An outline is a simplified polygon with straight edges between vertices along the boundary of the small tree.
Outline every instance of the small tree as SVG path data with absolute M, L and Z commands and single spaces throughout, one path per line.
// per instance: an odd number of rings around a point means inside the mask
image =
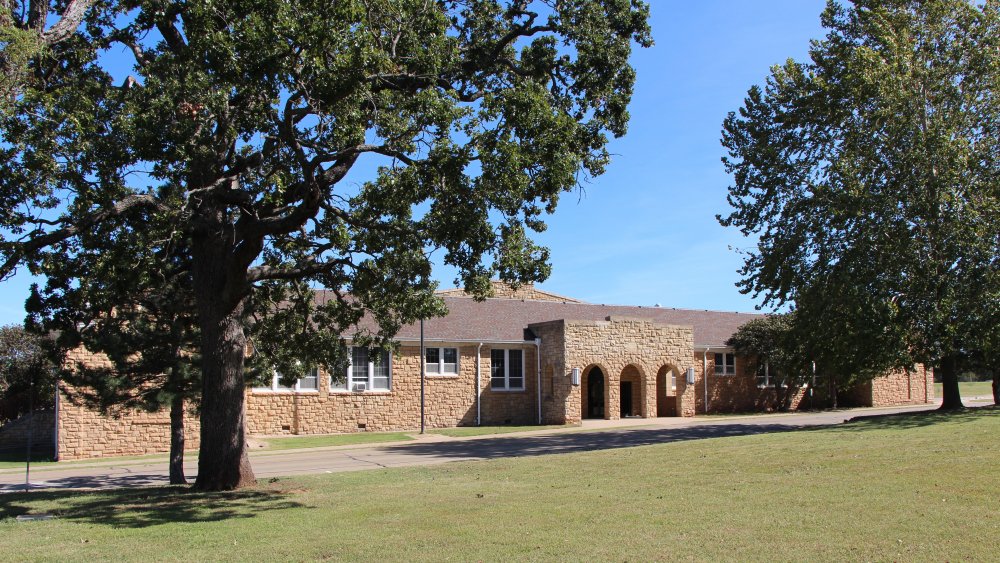
M 809 63 L 789 62 L 773 69 L 765 88 L 752 87 L 742 109 L 726 118 L 722 142 L 730 153 L 724 164 L 735 179 L 728 200 L 735 210 L 720 222 L 760 238 L 756 250 L 748 255 L 742 270 L 741 290 L 763 296 L 765 304 L 795 303 L 805 318 L 828 334 L 817 344 L 836 355 L 849 354 L 857 365 L 878 366 L 887 357 L 900 368 L 915 360 L 933 366 L 944 379 L 944 409 L 961 408 L 957 368 L 969 351 L 977 349 L 988 329 L 981 311 L 984 300 L 997 299 L 995 271 L 1000 248 L 1000 85 L 1000 2 L 975 3 L 964 0 L 857 0 L 850 8 L 831 0 L 821 18 L 829 34 L 812 44 Z M 857 337 L 865 332 L 886 335 L 871 342 Z M 830 314 L 841 322 L 828 323 Z
M 15 419 L 28 412 L 30 402 L 42 408 L 52 407 L 54 398 L 54 367 L 50 360 L 46 343 L 42 337 L 25 330 L 21 325 L 7 325 L 0 328 L 0 424 Z M 34 398 L 28 395 L 33 392 Z
M 189 269 L 157 246 L 152 238 L 164 230 L 149 216 L 147 228 L 124 233 L 107 225 L 96 226 L 91 236 L 120 240 L 118 244 L 98 252 L 80 252 L 46 264 L 44 271 L 51 281 L 44 289 L 34 286 L 27 307 L 31 326 L 44 326 L 58 334 L 55 342 L 57 356 L 81 346 L 108 359 L 109 365 L 81 362 L 70 366 L 60 359 L 62 380 L 70 384 L 65 390 L 71 401 L 80 402 L 107 415 L 120 416 L 130 409 L 156 410 L 169 409 L 171 432 L 169 474 L 171 484 L 186 484 L 183 466 L 185 443 L 184 413 L 199 404 L 201 375 L 198 326 L 194 315 Z M 53 280 L 76 280 L 73 284 L 54 284 Z
M 746 357 L 747 371 L 760 373 L 766 369 L 776 376 L 780 375 L 785 381 L 785 392 L 782 398 L 782 407 L 787 408 L 792 395 L 803 383 L 807 383 L 812 375 L 811 362 L 796 337 L 794 329 L 794 314 L 775 314 L 751 320 L 740 326 L 736 332 L 726 341 L 726 345 L 733 347 L 738 354 Z

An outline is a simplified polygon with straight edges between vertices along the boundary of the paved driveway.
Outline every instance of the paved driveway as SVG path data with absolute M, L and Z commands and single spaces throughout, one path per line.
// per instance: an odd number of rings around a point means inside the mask
M 736 417 L 631 419 L 617 421 L 585 421 L 581 427 L 469 438 L 452 438 L 427 434 L 414 441 L 366 446 L 348 446 L 267 452 L 253 452 L 251 456 L 257 478 L 436 464 L 450 462 L 602 450 L 707 438 L 756 434 L 838 424 L 851 417 L 935 409 L 937 405 L 924 405 L 916 407 L 861 409 L 815 413 L 801 413 Z M 31 488 L 99 488 L 162 485 L 168 482 L 166 460 L 159 458 L 151 460 L 116 461 L 42 466 L 32 470 Z M 24 469 L 0 469 L 0 493 L 24 490 Z M 196 463 L 186 464 L 186 473 L 192 482 L 196 472 Z

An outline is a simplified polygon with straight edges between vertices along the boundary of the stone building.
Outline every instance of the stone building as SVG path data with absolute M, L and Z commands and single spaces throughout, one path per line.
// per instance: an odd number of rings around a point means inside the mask
M 589 418 L 685 416 L 716 412 L 765 411 L 822 405 L 826 393 L 821 381 L 791 389 L 769 372 L 748 373 L 745 361 L 724 344 L 740 325 L 758 315 L 665 308 L 590 304 L 545 292 L 529 285 L 515 291 L 498 284 L 495 297 L 478 303 L 457 289 L 440 293 L 450 310 L 447 317 L 425 320 L 425 422 L 429 428 L 477 425 L 520 424 L 574 424 Z M 392 354 L 353 349 L 346 377 L 333 378 L 320 368 L 291 387 L 282 387 L 277 374 L 269 386 L 246 390 L 248 433 L 262 435 L 411 430 L 421 427 L 419 325 L 404 326 L 397 338 L 400 347 Z M 56 448 L 60 459 L 147 453 L 169 449 L 169 421 L 166 413 L 140 413 L 109 419 L 60 399 L 57 411 Z M 933 398 L 933 377 L 927 369 L 891 374 L 849 393 L 857 405 L 893 405 L 930 402 Z M 186 422 L 188 446 L 197 447 L 198 423 L 194 416 Z

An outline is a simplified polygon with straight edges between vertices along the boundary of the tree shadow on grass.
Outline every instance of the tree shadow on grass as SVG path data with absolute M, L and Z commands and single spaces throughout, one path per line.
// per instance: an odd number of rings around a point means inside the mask
M 729 423 L 715 423 L 673 428 L 626 428 L 596 431 L 587 431 L 546 435 L 490 438 L 449 442 L 434 442 L 388 446 L 380 450 L 418 458 L 422 457 L 442 459 L 492 459 L 607 450 L 694 440 L 788 432 L 831 430 L 855 432 L 889 429 L 917 428 L 945 422 L 970 422 L 989 414 L 982 409 L 970 409 L 959 413 L 938 413 L 931 411 L 893 416 L 875 416 L 850 424 L 843 424 L 839 421 L 813 425 L 795 424 L 793 419 L 780 420 L 736 421 Z M 1000 410 L 995 410 L 992 415 L 1000 415 Z
M 24 514 L 48 513 L 61 520 L 126 528 L 142 528 L 165 524 L 210 522 L 238 518 L 251 518 L 263 512 L 299 508 L 306 506 L 292 499 L 293 492 L 273 489 L 256 489 L 225 492 L 201 493 L 182 486 L 168 486 L 83 492 L 77 491 L 46 491 L 0 495 L 0 519 L 11 518 Z
M 801 426 L 793 424 L 772 423 L 764 424 L 734 423 L 690 426 L 677 428 L 629 428 L 574 432 L 545 435 L 490 438 L 449 442 L 434 442 L 389 446 L 379 449 L 390 453 L 411 456 L 416 459 L 423 457 L 442 459 L 490 459 L 598 451 L 722 437 L 741 436 L 801 430 Z
M 900 430 L 920 428 L 943 423 L 955 423 L 964 424 L 980 420 L 985 417 L 1000 416 L 1000 410 L 991 405 L 979 407 L 971 407 L 955 411 L 926 410 L 928 411 L 856 416 L 846 420 L 844 425 L 839 426 L 835 429 L 849 432 L 880 430 Z

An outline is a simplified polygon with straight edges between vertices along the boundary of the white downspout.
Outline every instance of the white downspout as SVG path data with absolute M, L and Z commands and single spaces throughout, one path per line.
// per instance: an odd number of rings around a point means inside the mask
M 477 347 L 476 366 L 476 375 L 475 382 L 476 394 L 475 398 L 476 406 L 476 426 L 481 426 L 481 385 L 480 381 L 481 359 L 481 349 L 484 344 L 480 342 Z
M 59 382 L 57 378 L 55 389 L 54 416 L 55 421 L 54 426 L 53 444 L 54 446 L 54 460 L 59 462 L 59 431 L 60 409 L 60 395 Z
M 707 354 L 710 349 L 706 347 L 703 353 L 703 369 L 704 391 L 705 414 L 709 414 L 709 396 L 708 385 Z
M 543 420 L 542 415 L 542 397 L 541 378 L 540 355 L 541 338 L 536 337 L 535 341 L 536 349 L 536 389 L 537 395 L 538 425 L 541 425 Z

